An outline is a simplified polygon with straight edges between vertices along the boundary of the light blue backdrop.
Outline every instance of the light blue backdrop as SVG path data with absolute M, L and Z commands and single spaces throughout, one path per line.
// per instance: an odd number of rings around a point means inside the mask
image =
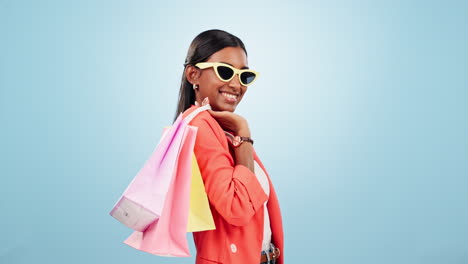
M 286 263 L 357 264 L 468 263 L 468 139 L 467 44 L 468 6 L 465 1 L 176 1 L 42 1 L 0 0 L 0 96 L 1 188 L 0 263 L 194 263 L 194 258 L 163 258 L 140 252 L 121 243 L 131 232 L 107 214 L 114 203 L 149 156 L 158 140 L 162 127 L 172 123 L 184 60 L 190 41 L 201 31 L 214 28 L 227 30 L 243 39 L 249 52 L 249 66 L 261 72 L 261 77 L 248 91 L 237 111 L 249 120 L 257 151 L 269 171 L 278 193 L 284 218 Z

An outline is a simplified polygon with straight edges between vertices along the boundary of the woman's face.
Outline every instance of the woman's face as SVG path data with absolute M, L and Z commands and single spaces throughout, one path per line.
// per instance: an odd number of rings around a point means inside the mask
M 199 85 L 198 91 L 196 91 L 196 101 L 200 104 L 205 97 L 208 97 L 211 108 L 215 111 L 227 111 L 234 112 L 237 106 L 242 99 L 248 87 L 242 85 L 239 81 L 239 76 L 236 74 L 233 79 L 228 82 L 224 82 L 218 78 L 213 67 L 212 67 L 201 70 L 198 80 L 192 82 Z M 230 65 L 238 69 L 244 69 L 248 68 L 247 63 L 247 57 L 243 49 L 239 47 L 227 47 L 211 55 L 207 61 L 208 62 L 222 62 Z

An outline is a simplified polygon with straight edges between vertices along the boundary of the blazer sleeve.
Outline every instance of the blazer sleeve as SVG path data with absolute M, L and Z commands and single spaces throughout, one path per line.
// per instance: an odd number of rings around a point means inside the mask
M 236 226 L 242 226 L 248 223 L 255 214 L 263 205 L 268 200 L 268 196 L 263 190 L 255 174 L 245 166 L 241 165 L 235 165 L 232 156 L 221 140 L 225 137 L 224 133 L 221 134 L 219 126 L 214 119 L 200 118 L 196 117 L 191 124 L 198 127 L 198 131 L 194 149 L 209 201 L 223 218 L 229 223 Z

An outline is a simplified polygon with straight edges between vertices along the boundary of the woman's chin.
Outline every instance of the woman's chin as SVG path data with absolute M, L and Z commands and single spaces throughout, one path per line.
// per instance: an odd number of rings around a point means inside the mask
M 236 108 L 237 105 L 233 104 L 220 103 L 220 104 L 212 105 L 212 109 L 215 111 L 225 111 L 234 112 Z
M 222 111 L 225 111 L 234 112 L 236 108 L 236 106 L 234 105 L 230 105 L 223 108 L 224 110 Z

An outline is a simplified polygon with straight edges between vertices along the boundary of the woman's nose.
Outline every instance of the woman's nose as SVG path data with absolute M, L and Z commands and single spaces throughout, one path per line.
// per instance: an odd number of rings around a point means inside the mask
M 239 80 L 239 75 L 237 74 L 235 74 L 233 78 L 229 82 L 229 86 L 233 88 L 240 89 L 241 85 L 240 81 Z

